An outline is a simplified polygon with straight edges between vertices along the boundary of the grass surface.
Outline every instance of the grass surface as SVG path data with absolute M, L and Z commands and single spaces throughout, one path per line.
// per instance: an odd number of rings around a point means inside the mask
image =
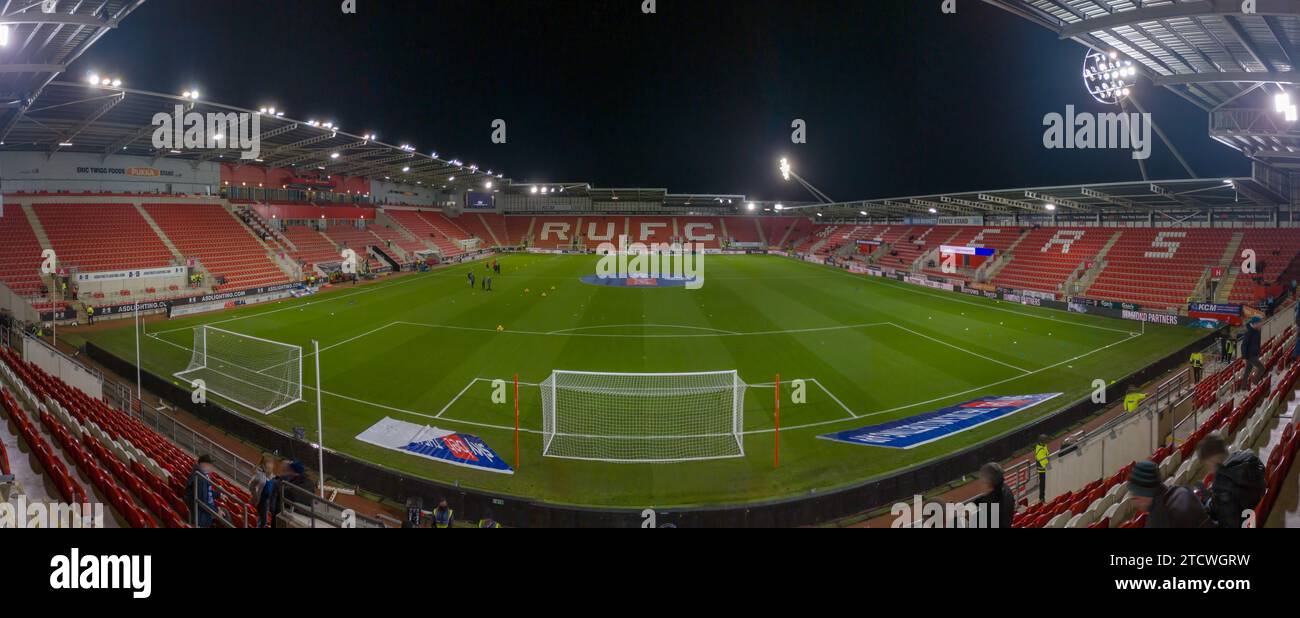
M 466 271 L 484 269 L 478 262 L 354 289 L 342 288 L 307 298 L 154 324 L 143 344 L 144 367 L 168 376 L 188 365 L 194 325 L 203 324 L 312 349 L 311 340 L 320 340 L 326 446 L 401 471 L 467 487 L 568 504 L 632 507 L 676 507 L 766 500 L 828 490 L 926 461 L 1006 432 L 1087 396 L 1095 379 L 1115 380 L 1154 362 L 1198 337 L 1195 329 L 1141 324 L 1002 303 L 867 277 L 774 256 L 708 256 L 702 290 L 613 288 L 581 284 L 579 276 L 594 273 L 596 258 L 588 256 L 506 255 L 491 294 L 468 287 Z M 745 404 L 745 458 L 666 464 L 616 464 L 542 457 L 540 396 L 536 387 L 553 369 L 636 372 L 737 371 L 750 387 Z M 491 379 L 521 378 L 521 467 L 511 476 L 449 466 L 359 442 L 353 438 L 384 416 L 479 435 L 509 462 L 514 459 L 513 406 L 491 403 Z M 923 413 L 986 395 L 1017 395 L 1065 392 L 1049 403 L 910 450 L 857 446 L 816 439 L 817 435 Z M 303 402 L 265 417 L 234 405 L 234 409 L 283 430 L 315 426 L 313 359 L 308 357 Z M 768 385 L 778 373 L 783 381 L 807 379 L 807 403 L 794 404 L 782 389 L 780 469 L 773 469 L 773 391 Z M 123 358 L 135 358 L 131 327 L 91 334 L 87 337 Z

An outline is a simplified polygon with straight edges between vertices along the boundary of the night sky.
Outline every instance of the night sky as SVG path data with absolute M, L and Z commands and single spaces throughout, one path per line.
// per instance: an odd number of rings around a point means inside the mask
M 198 86 L 205 100 L 251 108 L 274 104 L 296 119 L 334 120 L 350 133 L 378 132 L 379 139 L 504 172 L 518 182 L 584 181 L 607 187 L 665 187 L 673 192 L 745 194 L 758 199 L 810 200 L 800 187 L 780 181 L 775 162 L 788 155 L 807 180 L 837 200 L 1139 179 L 1139 168 L 1126 151 L 1044 150 L 1042 118 L 1072 103 L 1082 111 L 1117 111 L 1093 102 L 1080 81 L 1084 47 L 978 0 L 958 0 L 958 15 L 941 15 L 940 0 L 658 0 L 658 14 L 643 15 L 638 0 L 358 0 L 358 15 L 343 15 L 340 0 L 150 0 L 74 64 L 64 79 L 79 79 L 90 71 L 121 76 L 130 88 L 175 93 Z M 1202 176 L 1248 175 L 1246 159 L 1206 137 L 1206 114 L 1184 100 L 1143 81 L 1137 95 Z M 1166 149 L 1158 145 L 1148 164 L 1153 178 L 1183 178 L 1185 173 Z M 792 145 L 790 123 L 797 117 L 808 123 L 808 144 Z M 491 144 L 491 122 L 500 117 L 508 125 L 508 144 Z

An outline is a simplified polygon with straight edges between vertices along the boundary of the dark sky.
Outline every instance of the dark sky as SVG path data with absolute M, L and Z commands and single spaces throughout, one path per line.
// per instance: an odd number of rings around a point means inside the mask
M 803 176 L 838 201 L 940 192 L 1140 179 L 1139 169 L 1126 151 L 1048 151 L 1042 146 L 1043 116 L 1072 104 L 1082 111 L 1113 111 L 1093 102 L 1080 83 L 1083 47 L 977 0 L 958 0 L 958 15 L 941 15 L 940 0 L 658 0 L 658 14 L 643 15 L 640 0 L 358 0 L 358 15 L 343 15 L 340 0 L 150 0 L 73 66 L 69 78 L 95 71 L 122 76 L 131 88 L 177 93 L 197 85 L 205 99 L 251 108 L 274 103 L 298 119 L 335 120 L 350 133 L 377 132 L 382 140 L 504 171 L 517 181 L 587 181 L 606 187 L 665 187 L 674 192 L 746 194 L 759 199 L 809 199 L 800 188 L 780 181 L 775 161 L 789 155 Z M 1246 159 L 1206 137 L 1206 115 L 1184 100 L 1144 83 L 1138 95 L 1201 176 L 1248 174 Z M 1153 178 L 1182 178 L 1186 174 L 1162 145 L 1148 162 Z M 808 144 L 792 145 L 790 123 L 797 117 L 808 123 Z M 491 144 L 491 121 L 507 121 L 508 144 Z

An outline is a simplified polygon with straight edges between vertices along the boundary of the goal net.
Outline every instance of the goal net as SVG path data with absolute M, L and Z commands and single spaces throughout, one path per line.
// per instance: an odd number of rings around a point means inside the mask
M 186 369 L 173 375 L 192 384 L 200 379 L 205 391 L 264 414 L 270 414 L 302 400 L 302 351 L 300 347 L 232 332 L 209 326 L 200 326 L 195 329 L 191 361 Z
M 734 371 L 657 374 L 580 372 L 556 370 L 541 385 L 543 416 L 543 455 L 552 457 L 626 463 L 674 462 L 743 456 L 743 405 L 746 386 Z

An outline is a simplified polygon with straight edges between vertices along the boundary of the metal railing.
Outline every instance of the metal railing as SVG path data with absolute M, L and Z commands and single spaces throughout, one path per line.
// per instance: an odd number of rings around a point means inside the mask
M 310 528 L 322 527 L 339 528 L 387 528 L 380 520 L 368 517 L 321 497 L 310 491 L 289 483 L 281 481 L 275 484 L 281 511 L 302 516 L 308 520 Z M 271 516 L 279 516 L 278 512 Z M 322 523 L 327 525 L 317 526 Z

